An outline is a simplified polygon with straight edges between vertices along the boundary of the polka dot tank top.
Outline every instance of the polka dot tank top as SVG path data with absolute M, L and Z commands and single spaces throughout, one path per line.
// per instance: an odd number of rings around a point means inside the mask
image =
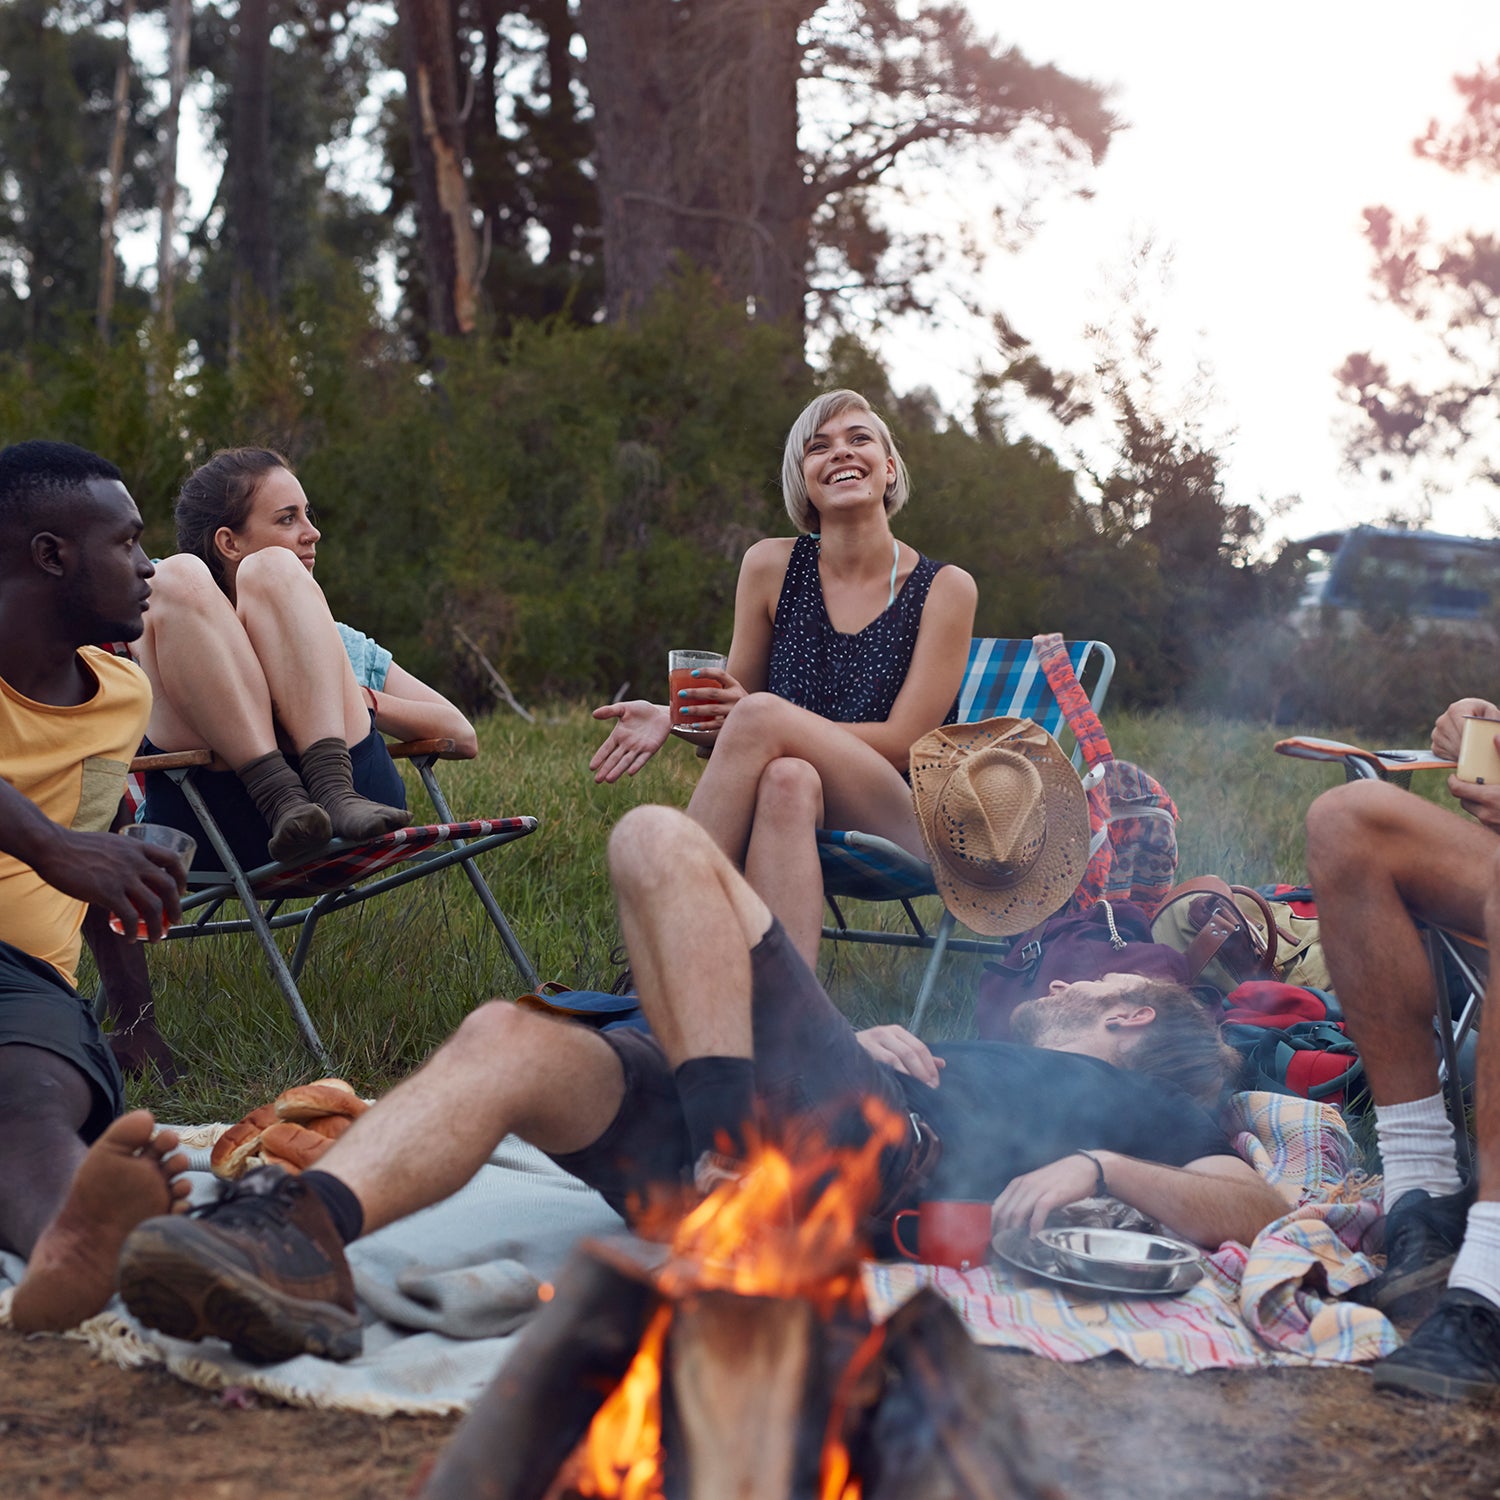
M 827 614 L 818 569 L 819 547 L 815 538 L 805 535 L 796 538 L 777 605 L 768 673 L 768 691 L 837 723 L 872 723 L 887 720 L 909 668 L 928 591 L 941 564 L 922 556 L 891 604 L 863 630 L 849 635 L 836 631 Z

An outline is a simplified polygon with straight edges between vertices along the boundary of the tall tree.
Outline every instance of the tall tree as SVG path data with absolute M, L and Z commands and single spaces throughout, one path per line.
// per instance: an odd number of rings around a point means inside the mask
M 231 349 L 237 344 L 235 329 L 247 302 L 273 308 L 278 300 L 276 246 L 272 228 L 274 216 L 271 162 L 271 0 L 239 0 L 235 33 L 231 126 L 226 171 L 229 183 L 229 234 L 232 247 L 234 273 L 231 285 Z
M 1350 355 L 1336 375 L 1352 418 L 1346 431 L 1346 452 L 1351 463 L 1388 479 L 1416 473 L 1427 483 L 1448 484 L 1466 477 L 1500 484 L 1500 265 L 1500 236 L 1480 229 L 1445 240 L 1435 238 L 1425 220 L 1402 221 L 1388 206 L 1365 210 L 1365 235 L 1373 253 L 1376 297 L 1404 314 L 1429 335 L 1429 358 L 1420 374 L 1405 377 L 1368 350 Z M 1449 171 L 1493 179 L 1500 171 L 1500 62 L 1453 80 L 1463 103 L 1460 116 L 1449 125 L 1434 120 L 1414 143 L 1415 154 Z
M 112 98 L 113 109 L 107 167 L 101 240 L 99 287 L 96 308 L 96 331 L 101 339 L 108 339 L 114 302 L 116 274 L 116 226 L 119 212 L 126 140 L 130 112 L 129 87 L 131 73 L 130 24 L 134 14 L 134 0 L 124 0 L 122 11 L 122 33 Z
M 161 126 L 161 154 L 157 203 L 159 230 L 153 309 L 164 329 L 170 331 L 174 323 L 174 298 L 177 266 L 174 244 L 177 229 L 178 167 L 181 106 L 186 84 L 191 28 L 191 0 L 168 0 L 168 98 Z
M 469 334 L 477 325 L 480 250 L 467 183 L 453 22 L 448 0 L 401 0 L 399 27 L 420 231 L 425 263 L 429 329 L 447 335 Z
M 1101 157 L 1114 126 L 1100 89 L 981 42 L 964 7 L 932 1 L 915 10 L 887 0 L 655 0 L 579 0 L 580 27 L 587 45 L 586 80 L 593 103 L 609 314 L 616 319 L 651 296 L 682 255 L 714 272 L 730 298 L 743 299 L 761 319 L 801 321 L 811 292 L 831 296 L 851 277 L 895 307 L 913 304 L 912 278 L 937 252 L 932 242 L 898 234 L 881 222 L 873 191 L 907 153 L 920 146 L 949 150 L 1006 140 L 1029 125 L 1058 161 Z

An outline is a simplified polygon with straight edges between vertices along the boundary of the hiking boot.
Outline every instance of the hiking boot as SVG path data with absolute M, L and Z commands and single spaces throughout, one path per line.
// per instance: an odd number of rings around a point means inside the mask
M 1390 1317 L 1418 1316 L 1430 1311 L 1441 1295 L 1464 1234 L 1468 1210 L 1476 1197 L 1472 1186 L 1438 1198 L 1421 1189 L 1412 1189 L 1401 1195 L 1386 1215 L 1385 1240 L 1386 1266 L 1382 1275 L 1362 1289 L 1358 1300 L 1377 1308 Z
M 362 1337 L 352 1278 L 338 1234 L 322 1202 L 296 1177 L 273 1165 L 249 1173 L 216 1202 L 186 1214 L 148 1219 L 125 1240 L 120 1259 L 119 1286 L 125 1304 L 143 1323 L 173 1337 L 196 1341 L 212 1335 L 227 1341 L 237 1356 L 251 1363 L 273 1363 L 306 1353 L 343 1361 L 361 1353 Z
M 1401 1348 L 1373 1366 L 1373 1384 L 1378 1389 L 1431 1396 L 1446 1400 L 1490 1401 L 1500 1395 L 1500 1308 L 1476 1292 L 1453 1287 L 1445 1292 L 1436 1309 Z

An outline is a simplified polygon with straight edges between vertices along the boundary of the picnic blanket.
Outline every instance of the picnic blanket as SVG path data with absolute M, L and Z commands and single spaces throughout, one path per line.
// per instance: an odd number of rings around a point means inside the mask
M 1231 1124 L 1236 1149 L 1272 1182 L 1294 1187 L 1303 1205 L 1272 1225 L 1248 1248 L 1229 1244 L 1208 1259 L 1205 1279 L 1184 1295 L 1171 1299 L 1079 1297 L 997 1267 L 967 1273 L 903 1264 L 867 1264 L 864 1281 L 872 1312 L 883 1320 L 922 1285 L 931 1285 L 955 1307 L 977 1341 L 1076 1362 L 1116 1351 L 1145 1366 L 1183 1371 L 1254 1366 L 1326 1364 L 1374 1360 L 1400 1343 L 1390 1323 L 1376 1310 L 1330 1300 L 1376 1274 L 1362 1248 L 1379 1221 L 1379 1181 L 1358 1175 L 1359 1154 L 1335 1109 L 1297 1099 L 1260 1093 L 1235 1096 Z M 189 1382 L 212 1389 L 240 1387 L 296 1404 L 371 1413 L 446 1414 L 466 1410 L 505 1360 L 521 1323 L 537 1305 L 537 1286 L 552 1279 L 578 1237 L 620 1231 L 620 1221 L 602 1200 L 532 1147 L 509 1137 L 470 1183 L 446 1201 L 357 1241 L 349 1250 L 364 1317 L 364 1354 L 345 1365 L 306 1356 L 263 1368 L 244 1364 L 219 1343 L 187 1344 L 142 1328 L 116 1303 L 68 1337 L 86 1339 L 99 1357 L 126 1367 L 161 1365 Z M 208 1149 L 223 1125 L 184 1133 L 195 1168 L 206 1168 Z M 0 1253 L 0 1289 L 19 1278 L 23 1263 Z M 195 1193 L 211 1192 L 213 1179 L 204 1170 L 194 1175 Z M 9 1289 L 0 1290 L 0 1326 L 8 1322 Z
M 1281 1365 L 1312 1366 L 1374 1361 L 1397 1348 L 1401 1340 L 1382 1312 L 1334 1299 L 1378 1274 L 1366 1251 L 1376 1248 L 1383 1228 L 1379 1180 L 1359 1172 L 1360 1152 L 1333 1106 L 1258 1091 L 1233 1096 L 1227 1121 L 1235 1149 L 1272 1184 L 1296 1193 L 1298 1206 L 1265 1228 L 1250 1247 L 1229 1243 L 1205 1260 L 1206 1274 L 1192 1289 L 1172 1298 L 1094 1296 L 1051 1287 L 1001 1264 L 968 1271 L 900 1263 L 868 1266 L 865 1285 L 876 1319 L 884 1319 L 921 1286 L 930 1286 L 952 1305 L 980 1344 L 1023 1350 L 1071 1363 L 1118 1352 L 1143 1367 L 1184 1371 Z

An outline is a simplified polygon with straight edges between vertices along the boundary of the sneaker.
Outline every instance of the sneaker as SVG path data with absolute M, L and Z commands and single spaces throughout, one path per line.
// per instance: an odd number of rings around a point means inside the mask
M 1464 1235 L 1469 1208 L 1475 1199 L 1473 1187 L 1437 1198 L 1421 1189 L 1410 1189 L 1399 1198 L 1386 1215 L 1385 1242 L 1386 1266 L 1382 1275 L 1362 1289 L 1357 1300 L 1376 1307 L 1390 1317 L 1420 1316 L 1430 1311 L 1440 1297 Z
M 1446 1400 L 1490 1400 L 1500 1395 L 1500 1308 L 1476 1292 L 1453 1287 L 1445 1292 L 1436 1309 L 1401 1348 L 1373 1366 L 1373 1385 L 1378 1389 L 1431 1396 Z
M 175 1338 L 197 1341 L 213 1335 L 226 1341 L 237 1356 L 251 1363 L 273 1363 L 306 1353 L 343 1361 L 359 1354 L 363 1344 L 352 1279 L 339 1236 L 322 1202 L 296 1176 L 272 1165 L 249 1173 L 215 1202 L 188 1213 L 148 1219 L 127 1237 L 120 1256 L 119 1288 L 127 1308 L 145 1324 Z

